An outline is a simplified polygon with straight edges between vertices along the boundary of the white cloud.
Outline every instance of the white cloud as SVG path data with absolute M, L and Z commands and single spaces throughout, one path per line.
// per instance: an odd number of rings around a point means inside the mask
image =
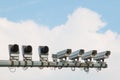
M 77 71 L 73 72 L 68 69 L 59 70 L 53 71 L 48 70 L 50 69 L 39 70 L 35 68 L 36 69 L 30 69 L 24 72 L 19 69 L 18 69 L 16 73 L 13 74 L 9 72 L 9 70 L 5 68 L 0 69 L 2 76 L 0 79 L 8 80 L 17 80 L 26 79 L 33 80 L 33 79 L 37 80 L 42 79 L 47 80 L 51 79 L 56 80 L 63 80 L 67 79 L 71 80 L 75 79 L 77 80 L 81 79 L 86 80 L 102 80 L 113 80 L 116 75 L 116 79 L 120 79 L 119 74 L 115 74 L 115 73 L 119 73 L 120 68 L 119 70 L 120 63 L 118 63 L 119 59 L 120 35 L 110 30 L 108 30 L 104 33 L 100 33 L 98 32 L 100 29 L 105 27 L 106 23 L 101 20 L 101 15 L 95 12 L 85 8 L 78 8 L 78 9 L 68 16 L 68 19 L 66 23 L 59 26 L 57 26 L 50 30 L 47 26 L 42 26 L 37 24 L 33 21 L 32 20 L 17 22 L 13 22 L 5 18 L 0 18 L 0 38 L 1 36 L 0 43 L 0 59 L 7 59 L 9 58 L 8 51 L 8 44 L 12 43 L 16 43 L 20 44 L 20 46 L 24 44 L 32 44 L 34 49 L 34 53 L 33 58 L 34 60 L 38 60 L 37 47 L 40 45 L 48 45 L 50 48 L 50 54 L 51 54 L 63 49 L 70 48 L 74 50 L 81 48 L 85 49 L 86 51 L 94 49 L 96 49 L 99 51 L 107 50 L 111 50 L 112 54 L 109 60 L 107 60 L 109 65 L 109 69 L 105 69 L 98 73 L 97 74 L 94 70 L 87 74 L 84 72 L 77 69 Z M 19 58 L 22 59 L 22 58 L 23 57 Z

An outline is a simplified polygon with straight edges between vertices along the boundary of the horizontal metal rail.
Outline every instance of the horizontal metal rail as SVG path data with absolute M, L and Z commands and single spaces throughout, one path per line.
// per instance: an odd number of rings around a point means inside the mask
M 83 67 L 92 68 L 107 68 L 107 64 L 104 62 L 100 63 L 96 62 L 91 62 L 87 63 L 78 61 L 75 62 L 71 61 L 67 61 L 57 62 L 47 61 L 49 62 L 43 61 L 14 61 L 4 60 L 0 60 L 0 67 L 59 67 L 63 68 L 61 67 L 65 68 L 63 67 L 68 68 L 66 67 L 70 68 L 68 67 L 81 68 L 85 68 Z

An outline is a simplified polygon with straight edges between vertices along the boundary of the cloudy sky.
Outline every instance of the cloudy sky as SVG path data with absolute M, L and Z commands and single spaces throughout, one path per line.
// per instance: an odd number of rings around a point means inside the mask
M 10 44 L 14 44 L 16 43 L 20 45 L 20 47 L 23 45 L 29 44 L 33 46 L 33 59 L 35 60 L 39 60 L 37 48 L 40 45 L 48 45 L 50 49 L 49 56 L 49 58 L 51 58 L 51 54 L 55 53 L 59 51 L 67 48 L 71 48 L 73 51 L 79 49 L 85 49 L 85 51 L 89 51 L 90 50 L 95 49 L 99 51 L 109 50 L 112 52 L 110 58 L 106 61 L 108 64 L 108 68 L 98 72 L 94 69 L 91 69 L 89 73 L 85 73 L 82 69 L 77 69 L 74 72 L 69 69 L 55 70 L 56 71 L 44 68 L 46 69 L 41 70 L 38 68 L 29 68 L 28 70 L 24 71 L 23 72 L 22 68 L 17 68 L 16 72 L 15 73 L 11 73 L 8 68 L 0 68 L 0 75 L 1 73 L 0 79 L 3 80 L 22 80 L 26 79 L 33 80 L 74 80 L 72 79 L 79 80 L 111 80 L 116 79 L 118 80 L 120 78 L 119 74 L 120 68 L 119 70 L 120 63 L 118 62 L 120 59 L 120 53 L 119 55 L 120 49 L 120 30 L 118 21 L 120 21 L 120 15 L 119 17 L 120 12 L 119 9 L 120 5 L 120 1 L 116 0 L 82 0 L 61 0 L 57 1 L 53 0 L 15 0 L 13 1 L 5 0 L 0 2 L 0 54 L 0 58 L 1 60 L 5 60 L 9 59 L 8 46 Z M 20 58 L 22 61 L 22 56 L 20 53 Z

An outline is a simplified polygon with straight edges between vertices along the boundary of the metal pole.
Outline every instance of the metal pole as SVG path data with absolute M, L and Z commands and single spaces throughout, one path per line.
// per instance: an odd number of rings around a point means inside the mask
M 104 62 L 100 63 L 94 62 L 87 63 L 83 62 L 78 62 L 80 61 L 75 62 L 71 61 L 57 62 L 47 61 L 49 62 L 45 61 L 16 61 L 4 60 L 0 60 L 0 67 L 61 67 L 66 68 L 64 67 L 68 68 L 66 67 L 70 68 L 69 67 L 81 68 L 85 67 L 94 68 L 107 68 L 107 64 Z

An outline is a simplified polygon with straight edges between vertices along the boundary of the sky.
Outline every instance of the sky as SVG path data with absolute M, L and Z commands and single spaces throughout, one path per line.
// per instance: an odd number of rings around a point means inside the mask
M 108 63 L 108 68 L 102 70 L 102 71 L 98 72 L 94 69 L 91 69 L 89 73 L 84 72 L 82 69 L 77 69 L 74 72 L 69 69 L 55 70 L 51 70 L 46 68 L 42 70 L 38 68 L 29 68 L 29 69 L 25 71 L 21 68 L 17 68 L 15 73 L 11 73 L 8 68 L 0 68 L 0 73 L 2 76 L 1 75 L 0 79 L 7 80 L 19 80 L 23 79 L 36 80 L 67 80 L 74 80 L 72 79 L 79 80 L 81 79 L 86 80 L 109 80 L 118 79 L 120 78 L 119 74 L 120 68 L 119 70 L 120 63 L 118 62 L 120 59 L 119 49 L 120 45 L 120 31 L 119 27 L 120 25 L 118 21 L 120 21 L 119 10 L 120 5 L 120 1 L 116 0 L 112 1 L 108 0 L 73 0 L 61 0 L 57 1 L 53 0 L 14 0 L 15 1 L 3 0 L 5 1 L 0 1 L 0 37 L 1 35 L 0 42 L 0 60 L 8 60 L 9 58 L 8 45 L 11 44 L 19 44 L 21 49 L 22 44 L 23 45 L 28 45 L 28 44 L 33 46 L 33 60 L 39 60 L 38 53 L 38 49 L 37 49 L 39 45 L 48 45 L 50 49 L 49 56 L 49 58 L 51 58 L 51 54 L 53 54 L 61 50 L 69 48 L 73 51 L 77 50 L 78 49 L 83 49 L 86 51 L 92 50 L 94 49 L 98 51 L 98 52 L 102 51 L 109 50 L 112 52 L 110 58 L 105 61 Z M 20 60 L 22 60 L 22 56 L 20 53 Z

